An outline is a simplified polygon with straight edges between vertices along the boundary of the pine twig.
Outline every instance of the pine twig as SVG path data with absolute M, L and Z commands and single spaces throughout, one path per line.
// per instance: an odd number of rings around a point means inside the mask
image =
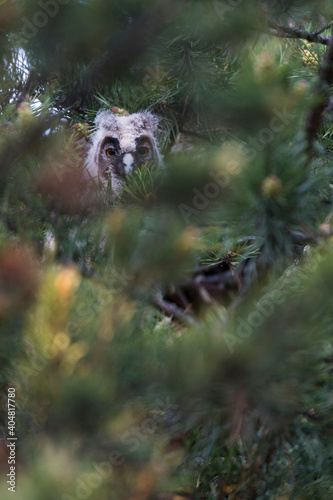
M 271 21 L 268 21 L 268 27 L 276 31 L 272 33 L 275 36 L 282 36 L 286 38 L 304 39 L 310 42 L 323 44 L 324 45 L 329 46 L 332 39 L 329 37 L 325 37 L 320 34 L 330 27 L 331 23 L 323 28 L 315 32 L 311 32 L 291 27 L 282 26 Z
M 322 33 L 328 29 L 332 27 L 333 23 L 331 22 L 330 21 L 327 25 L 320 29 L 315 32 L 316 35 L 318 35 Z
M 167 301 L 161 298 L 156 296 L 154 300 L 156 306 L 162 310 L 166 314 L 169 316 L 173 316 L 176 319 L 181 323 L 188 326 L 195 324 L 195 322 L 193 318 L 187 314 L 179 307 L 174 304 Z

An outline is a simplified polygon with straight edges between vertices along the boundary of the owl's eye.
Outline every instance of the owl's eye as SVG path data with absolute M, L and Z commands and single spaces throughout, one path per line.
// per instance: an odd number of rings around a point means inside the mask
M 148 154 L 149 150 L 147 147 L 140 147 L 138 151 L 140 155 L 145 156 Z
M 107 156 L 111 157 L 112 156 L 116 155 L 116 150 L 113 148 L 109 148 L 105 150 L 107 151 L 106 152 Z

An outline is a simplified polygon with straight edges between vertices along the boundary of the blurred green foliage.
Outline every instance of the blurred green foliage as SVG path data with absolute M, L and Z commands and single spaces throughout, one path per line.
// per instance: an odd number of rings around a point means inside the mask
M 0 3 L 0 397 L 0 421 L 3 437 L 0 442 L 1 498 L 10 498 L 7 481 L 7 390 L 16 388 L 16 496 L 19 500 L 128 499 L 138 500 L 221 499 L 325 499 L 333 497 L 332 467 L 333 453 L 333 362 L 331 285 L 333 277 L 331 224 L 332 132 L 330 109 L 323 120 L 314 151 L 309 154 L 304 129 L 309 110 L 317 104 L 316 84 L 327 46 L 273 34 L 269 22 L 314 32 L 326 27 L 322 36 L 331 36 L 332 2 L 197 0 L 167 1 L 5 0 Z M 120 114 L 148 109 L 160 117 L 158 138 L 165 165 L 160 171 L 151 165 L 129 177 L 120 198 L 109 191 L 90 197 L 84 184 L 83 163 L 97 110 L 117 107 Z

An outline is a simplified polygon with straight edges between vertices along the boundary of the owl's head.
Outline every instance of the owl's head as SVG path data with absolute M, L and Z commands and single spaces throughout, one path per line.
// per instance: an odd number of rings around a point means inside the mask
M 111 176 L 111 184 L 114 191 L 119 192 L 121 188 L 121 183 L 126 181 L 126 176 L 135 169 L 139 169 L 144 165 L 148 163 L 161 164 L 161 158 L 154 134 L 158 125 L 158 118 L 150 112 L 141 112 L 126 116 L 118 116 L 109 111 L 101 111 L 97 115 L 95 120 L 96 130 L 88 156 L 87 161 L 87 167 L 89 171 L 94 177 L 98 176 L 105 184 Z

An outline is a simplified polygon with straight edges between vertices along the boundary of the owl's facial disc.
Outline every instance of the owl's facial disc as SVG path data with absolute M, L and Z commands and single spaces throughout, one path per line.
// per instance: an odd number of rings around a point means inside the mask
M 149 134 L 142 134 L 133 138 L 131 143 L 127 137 L 125 141 L 122 137 L 108 136 L 104 137 L 100 145 L 98 159 L 98 167 L 100 175 L 104 180 L 108 180 L 109 176 L 117 178 L 122 181 L 135 169 L 139 169 L 146 164 L 154 161 L 155 157 L 153 144 Z

